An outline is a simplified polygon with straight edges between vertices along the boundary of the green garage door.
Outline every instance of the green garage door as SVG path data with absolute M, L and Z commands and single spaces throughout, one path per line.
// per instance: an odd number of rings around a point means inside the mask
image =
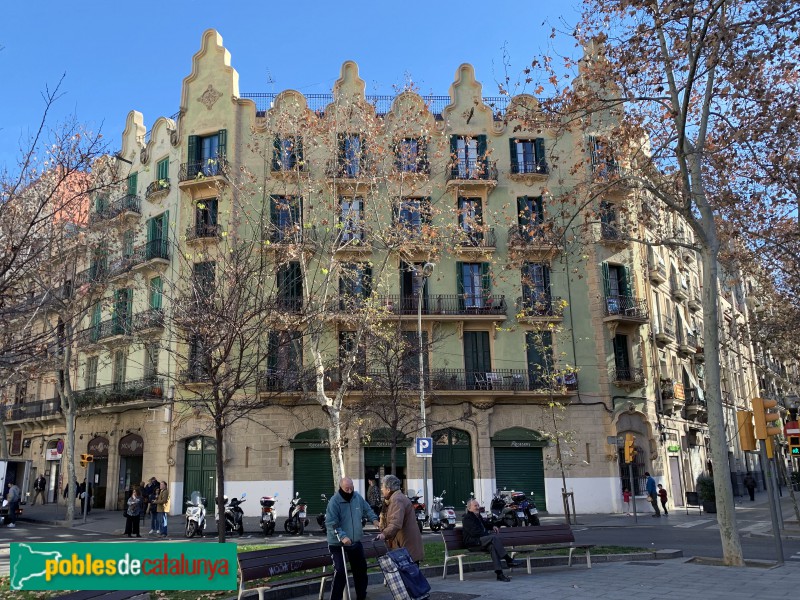
M 183 509 L 185 513 L 185 499 L 189 497 L 193 491 L 197 490 L 201 492 L 201 496 L 207 499 L 207 510 L 213 515 L 216 493 L 216 442 L 212 437 L 198 436 L 185 441 L 185 457 Z
M 506 489 L 510 490 L 521 491 L 529 495 L 532 490 L 535 494 L 535 501 L 538 509 L 546 511 L 543 458 L 542 448 L 533 447 L 529 448 L 495 447 L 494 452 L 497 487 L 501 490 Z
M 434 495 L 439 495 L 442 490 L 446 490 L 446 504 L 454 506 L 458 514 L 463 511 L 463 502 L 469 498 L 470 493 L 474 491 L 473 471 L 471 457 L 471 440 L 469 434 L 463 430 L 451 429 L 444 429 L 433 433 L 434 447 L 432 460 L 433 466 L 433 488 Z
M 326 509 L 319 495 L 324 494 L 328 497 L 337 490 L 333 483 L 331 453 L 327 449 L 294 449 L 294 489 L 307 504 L 308 518 L 313 522 L 313 517 Z M 288 502 L 281 507 L 281 515 L 288 511 Z

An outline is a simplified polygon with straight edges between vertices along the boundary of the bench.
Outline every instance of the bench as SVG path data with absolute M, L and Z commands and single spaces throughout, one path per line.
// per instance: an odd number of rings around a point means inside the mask
M 498 534 L 506 549 L 511 555 L 526 554 L 527 570 L 531 574 L 531 560 L 533 552 L 540 550 L 545 550 L 569 548 L 568 566 L 572 565 L 572 556 L 575 550 L 585 550 L 588 568 L 591 568 L 591 561 L 590 550 L 595 545 L 576 545 L 574 535 L 569 525 L 560 525 L 518 527 L 512 528 L 502 528 Z M 452 530 L 442 530 L 441 533 L 445 548 L 443 579 L 447 578 L 447 564 L 451 561 L 457 561 L 459 568 L 459 579 L 463 582 L 463 559 L 471 552 L 485 552 L 479 548 L 469 548 L 464 545 L 463 536 L 463 529 L 459 527 Z
M 509 528 L 501 528 L 499 536 L 505 547 L 514 558 L 519 554 L 525 554 L 528 574 L 531 574 L 531 561 L 534 552 L 558 549 L 569 549 L 568 560 L 568 566 L 571 567 L 574 550 L 584 550 L 588 569 L 591 569 L 591 556 L 590 551 L 594 544 L 575 544 L 575 536 L 569 524 L 559 524 L 558 525 L 532 526 Z
M 334 566 L 327 542 L 318 542 L 308 544 L 244 552 L 238 554 L 238 561 L 240 582 L 238 596 L 240 600 L 247 590 L 247 583 L 258 580 L 272 578 L 279 575 L 321 568 L 321 572 L 301 574 L 297 576 L 276 581 L 268 581 L 250 590 L 256 590 L 260 600 L 264 599 L 264 590 L 320 579 L 319 600 L 323 599 L 325 582 L 334 575 L 328 568 Z M 361 540 L 368 563 L 368 569 L 378 566 L 377 558 L 386 553 L 387 549 L 383 541 L 369 540 Z
M 119 600 L 150 599 L 150 591 L 113 591 L 87 590 L 85 591 L 76 591 L 55 597 L 53 600 Z

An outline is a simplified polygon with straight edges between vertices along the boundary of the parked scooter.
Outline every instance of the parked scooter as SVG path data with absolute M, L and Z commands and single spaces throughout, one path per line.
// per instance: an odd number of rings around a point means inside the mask
M 540 526 L 540 521 L 538 515 L 538 510 L 534 501 L 534 493 L 530 492 L 530 499 L 526 496 L 524 492 L 512 492 L 511 495 L 513 502 L 515 502 L 517 507 L 517 518 L 525 525 Z
M 284 521 L 284 530 L 288 533 L 302 535 L 309 522 L 306 516 L 306 504 L 300 497 L 299 492 L 296 492 L 295 497 L 291 500 L 290 505 L 289 517 Z
M 424 503 L 420 501 L 420 494 L 414 494 L 412 491 L 412 494 L 408 496 L 412 503 L 420 533 L 422 533 L 424 527 L 428 519 L 426 512 L 426 507 Z
M 433 498 L 432 508 L 430 518 L 430 527 L 433 532 L 438 531 L 443 528 L 448 529 L 454 529 L 456 525 L 456 513 L 453 506 L 445 506 L 443 502 L 446 491 L 442 490 L 441 496 Z
M 199 491 L 193 491 L 189 500 L 187 500 L 187 506 L 185 518 L 186 522 L 185 527 L 185 534 L 187 538 L 192 538 L 198 534 L 202 537 L 206 526 L 206 508 L 207 502 L 206 498 L 202 498 Z
M 274 533 L 276 521 L 276 512 L 274 508 L 278 494 L 271 496 L 264 496 L 260 498 L 261 509 L 260 526 L 265 536 L 271 535 Z
M 490 505 L 490 510 L 487 516 L 486 525 L 488 528 L 499 527 L 506 524 L 505 521 L 506 503 L 504 498 L 498 489 L 493 495 Z
M 504 490 L 498 493 L 504 502 L 504 507 L 502 510 L 502 516 L 503 524 L 508 527 L 514 527 L 521 526 L 525 516 L 524 512 L 520 510 L 514 500 L 514 496 L 515 492 Z
M 233 498 L 229 500 L 226 495 L 223 498 L 225 505 L 224 517 L 225 533 L 236 533 L 241 536 L 244 532 L 243 521 L 243 510 L 239 505 L 246 501 L 246 493 L 243 493 L 240 498 Z M 217 527 L 219 527 L 219 520 L 217 517 Z
M 317 515 L 316 520 L 322 531 L 326 531 L 326 510 L 322 510 L 324 511 Z M 328 500 L 326 494 L 321 494 L 321 499 L 325 507 L 327 507 L 327 502 Z

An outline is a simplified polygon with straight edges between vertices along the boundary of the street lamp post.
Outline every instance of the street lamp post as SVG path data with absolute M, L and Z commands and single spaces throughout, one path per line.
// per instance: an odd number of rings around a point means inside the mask
M 426 280 L 431 276 L 435 267 L 435 263 L 427 262 L 422 266 L 421 270 L 415 267 L 414 271 L 414 275 L 417 280 L 417 295 L 418 311 L 417 328 L 419 351 L 419 384 L 420 408 L 422 431 L 422 437 L 427 437 L 427 428 L 425 398 L 424 373 L 424 351 L 422 331 L 422 322 L 421 317 L 422 313 L 423 291 Z M 423 501 L 426 507 L 426 510 L 430 510 L 428 502 L 428 467 L 427 458 L 423 456 Z

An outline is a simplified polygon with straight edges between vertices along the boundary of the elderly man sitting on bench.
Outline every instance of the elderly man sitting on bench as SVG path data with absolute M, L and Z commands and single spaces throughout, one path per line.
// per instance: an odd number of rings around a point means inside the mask
M 490 552 L 498 581 L 509 582 L 510 578 L 503 574 L 501 559 L 505 560 L 508 568 L 519 566 L 519 562 L 514 560 L 506 551 L 498 536 L 499 530 L 496 526 L 492 531 L 488 531 L 485 526 L 480 514 L 480 506 L 477 500 L 473 499 L 467 503 L 467 510 L 462 523 L 464 544 L 470 549 L 479 549 Z

